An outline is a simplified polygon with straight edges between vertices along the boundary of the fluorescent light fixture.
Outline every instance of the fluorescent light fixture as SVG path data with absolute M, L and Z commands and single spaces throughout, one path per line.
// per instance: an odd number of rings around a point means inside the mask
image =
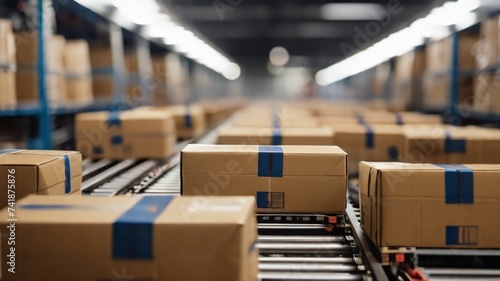
M 324 86 L 339 81 L 367 70 L 376 66 L 390 59 L 404 54 L 412 50 L 417 46 L 424 44 L 425 38 L 440 39 L 450 34 L 449 26 L 455 26 L 459 31 L 474 24 L 477 20 L 477 15 L 473 12 L 481 6 L 481 0 L 459 0 L 455 2 L 446 2 L 440 7 L 434 8 L 426 17 L 419 19 L 412 23 L 409 27 L 394 33 L 368 48 L 325 69 L 318 71 L 316 75 L 316 80 L 318 84 Z
M 384 13 L 384 7 L 378 4 L 364 3 L 332 3 L 330 4 L 325 4 L 320 7 L 320 14 L 322 19 L 329 20 L 382 20 Z
M 227 64 L 225 71 L 223 73 L 224 77 L 225 77 L 230 80 L 235 80 L 240 76 L 241 72 L 240 68 L 237 64 L 230 62 L 231 63 Z
M 288 63 L 290 57 L 288 52 L 284 47 L 278 46 L 279 47 L 274 47 L 270 52 L 269 57 L 270 63 L 276 66 L 283 66 L 287 63 Z

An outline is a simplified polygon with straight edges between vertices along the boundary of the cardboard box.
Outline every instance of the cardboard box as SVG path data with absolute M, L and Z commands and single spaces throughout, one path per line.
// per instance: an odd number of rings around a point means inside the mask
M 0 19 L 0 65 L 12 71 L 16 64 L 16 53 L 15 40 L 12 27 L 12 24 L 10 20 Z
M 75 134 L 76 138 L 76 147 L 84 156 L 94 158 L 122 159 L 133 158 L 165 158 L 171 155 L 176 144 L 175 124 L 173 119 L 169 113 L 163 112 L 127 111 L 120 112 L 98 112 L 78 114 L 76 118 Z
M 295 115 L 295 113 L 274 115 L 269 113 L 261 112 L 253 112 L 251 113 L 239 114 L 233 119 L 232 125 L 236 127 L 271 127 L 275 126 L 280 127 L 318 127 L 318 123 L 316 119 L 312 116 L 308 115 Z
M 94 99 L 92 89 L 92 81 L 90 75 L 84 75 L 80 77 L 72 77 L 70 76 L 66 78 L 68 101 L 75 102 L 81 104 L 87 104 L 92 103 Z
M 491 222 L 497 222 L 497 215 L 500 211 L 500 189 L 494 187 L 491 183 L 500 181 L 500 165 L 444 165 L 422 164 L 392 163 L 379 163 L 361 162 L 360 167 L 361 226 L 365 232 L 378 247 L 414 247 L 437 248 L 500 248 L 500 242 L 497 238 L 500 231 L 500 224 Z M 412 221 L 406 224 L 402 228 L 402 222 Z
M 2 276 L 4 281 L 32 281 L 36 280 L 77 281 L 126 279 L 158 281 L 162 280 L 183 281 L 254 281 L 257 277 L 258 252 L 254 246 L 257 236 L 256 220 L 254 214 L 254 199 L 249 197 L 215 198 L 179 197 L 163 196 L 91 198 L 71 196 L 31 196 L 17 202 L 16 215 L 20 218 L 16 225 L 16 274 L 8 272 L 8 266 L 2 266 Z M 11 249 L 8 244 L 7 209 L 3 209 L 0 213 L 2 220 L 2 249 Z M 204 239 L 199 239 L 202 232 Z
M 17 100 L 25 102 L 38 102 L 38 76 L 37 72 L 38 56 L 38 39 L 36 33 L 16 33 L 16 59 L 18 66 L 16 74 L 16 80 Z M 67 91 L 65 79 L 64 64 L 64 58 L 65 40 L 63 36 L 54 35 L 47 41 L 46 54 L 46 67 L 47 71 L 46 75 L 48 100 L 52 103 L 57 103 L 67 101 Z
M 10 71 L 0 71 L 0 108 L 10 108 L 15 107 L 17 103 L 16 96 L 16 92 L 15 73 Z
M 426 69 L 426 52 L 425 48 L 421 48 L 401 56 L 396 59 L 394 84 L 395 90 L 395 95 L 396 103 L 401 105 L 404 109 L 417 108 L 421 103 L 423 87 L 422 86 L 422 76 Z
M 478 50 L 476 53 L 476 64 L 478 68 L 482 69 L 495 64 L 500 61 L 500 38 L 498 34 L 500 30 L 500 16 L 495 16 L 485 20 L 481 24 L 480 35 L 480 39 L 478 43 Z
M 236 144 L 259 145 L 333 145 L 333 141 L 334 131 L 329 127 L 305 128 L 295 128 L 291 127 L 283 128 L 273 128 L 269 127 L 265 128 L 237 127 L 226 127 L 218 130 L 218 144 Z
M 154 105 L 160 106 L 164 106 L 169 104 L 168 93 L 168 79 L 167 56 L 165 55 L 153 55 L 152 58 L 153 75 L 154 83 Z
M 470 163 L 475 164 L 493 164 L 500 163 L 500 154 L 496 152 L 500 143 L 500 139 L 499 130 L 474 127 L 431 126 L 418 126 L 420 127 L 405 128 L 405 150 L 403 154 L 406 162 L 417 163 L 429 163 L 452 164 Z
M 113 55 L 111 49 L 109 45 L 91 45 L 89 49 L 91 68 L 92 66 L 92 89 L 93 95 L 96 100 L 103 100 L 107 101 L 111 100 L 114 96 L 115 91 L 113 73 Z
M 500 113 L 500 76 L 496 75 L 486 74 L 481 74 L 476 77 L 475 81 L 474 104 L 474 108 L 477 112 L 486 113 L 493 113 L 497 114 Z
M 181 151 L 181 195 L 218 196 L 257 196 L 257 212 L 284 212 L 313 213 L 317 212 L 338 213 L 344 213 L 346 201 L 347 169 L 347 154 L 337 146 L 265 146 L 243 145 L 202 145 L 190 144 Z
M 107 100 L 108 99 L 112 99 L 114 96 L 114 88 L 115 90 L 113 76 L 109 75 L 110 76 L 99 76 L 93 75 L 92 80 L 92 92 L 96 100 L 99 99 Z
M 404 152 L 404 145 L 405 141 L 402 126 L 392 125 L 364 125 L 353 124 L 349 125 L 339 125 L 333 126 L 334 132 L 334 144 L 345 150 L 348 154 L 350 166 L 350 174 L 358 174 L 358 165 L 360 161 L 398 161 Z
M 90 57 L 89 50 L 89 46 L 86 40 L 67 40 L 66 43 L 64 55 L 64 62 L 65 70 L 72 74 L 88 74 L 91 70 Z
M 316 117 L 319 123 L 323 125 L 332 125 L 330 126 L 348 124 L 367 124 L 374 125 L 379 124 L 394 125 L 417 124 L 441 124 L 443 120 L 441 116 L 437 115 L 430 115 L 413 112 L 402 112 L 396 113 L 383 112 L 379 113 L 372 113 L 358 114 L 351 116 L 324 116 Z
M 0 187 L 0 207 L 2 208 L 8 205 L 8 198 L 14 198 L 16 203 L 20 199 L 30 194 L 57 195 L 80 193 L 82 178 L 82 157 L 80 153 L 73 151 L 48 151 L 26 150 L 10 150 L 0 152 L 0 177 L 3 183 Z
M 138 111 L 153 111 L 166 112 L 170 114 L 174 118 L 175 124 L 175 128 L 178 139 L 191 139 L 196 137 L 202 134 L 205 130 L 205 116 L 202 107 L 197 105 L 192 105 L 188 106 L 175 106 L 153 107 L 145 106 L 147 107 L 140 107 L 133 110 Z

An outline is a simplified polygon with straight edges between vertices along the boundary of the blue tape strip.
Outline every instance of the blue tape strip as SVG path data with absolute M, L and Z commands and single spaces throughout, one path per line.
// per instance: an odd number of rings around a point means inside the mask
M 371 149 L 372 149 L 375 147 L 374 140 L 374 134 L 373 129 L 370 125 L 364 124 L 363 124 L 366 129 L 366 134 L 365 147 Z
M 362 125 L 366 124 L 364 119 L 363 115 L 359 114 L 356 114 L 356 117 L 358 121 L 358 123 Z
M 2 149 L 4 150 L 0 150 L 0 154 L 8 154 L 19 151 L 21 150 L 17 149 Z
M 164 211 L 174 198 L 173 196 L 148 196 L 143 198 L 114 222 L 113 227 L 113 258 L 118 259 L 153 259 L 153 228 L 154 222 L 159 215 Z
M 111 137 L 111 144 L 114 145 L 119 145 L 123 143 L 123 137 L 119 135 L 116 135 Z
M 396 119 L 396 124 L 399 125 L 404 125 L 404 123 L 402 115 L 398 113 L 395 113 Z
M 445 140 L 445 144 L 444 142 L 445 148 L 445 153 L 465 153 L 466 151 L 466 140 L 464 139 L 452 139 L 451 134 L 447 131 L 446 130 Z
M 399 154 L 398 148 L 394 146 L 391 146 L 388 151 L 389 159 L 392 160 L 398 160 Z
M 268 208 L 268 196 L 269 192 L 257 192 L 256 194 L 256 198 L 257 208 Z
M 186 111 L 185 118 L 184 122 L 185 120 L 185 125 L 187 128 L 191 128 L 192 126 L 192 121 L 190 113 L 190 107 L 188 106 L 186 106 Z
M 108 117 L 107 123 L 109 127 L 116 126 L 121 126 L 121 122 L 119 114 L 121 113 L 118 111 L 110 111 Z
M 114 73 L 114 69 L 111 67 L 102 67 L 100 68 L 93 68 L 92 71 L 92 75 L 95 76 L 112 76 Z
M 271 145 L 281 145 L 282 143 L 282 137 L 280 128 L 273 128 L 272 131 Z
M 82 206 L 66 205 L 43 205 L 33 204 L 29 204 L 27 205 L 22 205 L 18 208 L 29 210 L 58 210 L 77 209 L 81 207 Z
M 103 152 L 103 151 L 102 147 L 98 146 L 94 146 L 93 149 L 93 154 L 102 154 Z
M 472 170 L 462 165 L 436 165 L 446 170 L 445 171 L 445 200 L 446 204 L 474 204 L 474 178 Z
M 71 193 L 71 171 L 70 160 L 68 155 L 64 155 L 65 174 L 65 193 L 67 194 Z
M 276 146 L 259 146 L 258 163 L 258 177 L 283 177 L 283 160 L 284 156 L 282 147 Z
M 280 128 L 281 126 L 281 124 L 279 116 L 277 114 L 273 114 L 272 121 L 272 127 L 275 128 Z
M 459 243 L 459 227 L 457 226 L 446 226 L 445 237 L 446 245 L 458 245 Z

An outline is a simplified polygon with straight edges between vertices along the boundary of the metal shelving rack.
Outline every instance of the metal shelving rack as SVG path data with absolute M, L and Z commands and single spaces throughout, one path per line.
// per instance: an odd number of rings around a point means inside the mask
M 97 18 L 104 18 L 108 26 L 109 41 L 112 52 L 112 72 L 114 92 L 112 101 L 96 101 L 92 104 L 82 105 L 63 105 L 51 106 L 48 100 L 46 74 L 46 63 L 45 59 L 46 43 L 44 24 L 45 17 L 43 0 L 38 0 L 36 5 L 37 11 L 37 30 L 39 44 L 37 68 L 38 80 L 38 104 L 28 105 L 20 105 L 12 109 L 0 109 L 0 117 L 11 117 L 36 118 L 37 128 L 37 137 L 28 140 L 27 148 L 34 149 L 53 149 L 54 143 L 53 135 L 54 131 L 54 119 L 59 116 L 66 115 L 72 115 L 83 112 L 107 110 L 123 110 L 135 106 L 152 103 L 152 98 L 148 98 L 140 103 L 130 104 L 124 95 L 127 76 L 124 59 L 124 42 L 123 29 L 129 30 L 134 36 L 139 68 L 139 84 L 145 92 L 152 93 L 147 81 L 151 66 L 151 53 L 150 44 L 156 44 L 166 53 L 170 52 L 169 48 L 153 38 L 146 38 L 140 26 L 131 26 L 112 17 L 109 10 L 98 11 L 85 7 L 73 0 L 68 1 L 65 8 L 71 9 L 94 25 Z M 226 83 L 221 75 L 209 69 L 204 67 L 212 78 L 212 83 L 216 84 L 216 89 L 221 90 L 221 83 Z M 185 62 L 197 64 L 198 63 L 180 54 L 180 59 Z M 186 101 L 192 101 L 188 95 Z

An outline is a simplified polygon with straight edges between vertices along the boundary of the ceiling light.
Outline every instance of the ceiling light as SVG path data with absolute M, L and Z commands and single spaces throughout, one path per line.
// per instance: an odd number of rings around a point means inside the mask
M 320 14 L 322 19 L 329 20 L 382 20 L 384 13 L 384 7 L 378 4 L 364 3 L 333 3 L 322 5 L 320 9 Z
M 230 80 L 235 80 L 240 76 L 241 72 L 240 67 L 236 64 L 231 62 L 227 65 L 225 70 L 223 73 L 224 77 L 225 77 Z
M 284 66 L 289 60 L 289 54 L 287 50 L 283 47 L 274 47 L 270 52 L 269 59 L 272 64 L 278 66 Z

